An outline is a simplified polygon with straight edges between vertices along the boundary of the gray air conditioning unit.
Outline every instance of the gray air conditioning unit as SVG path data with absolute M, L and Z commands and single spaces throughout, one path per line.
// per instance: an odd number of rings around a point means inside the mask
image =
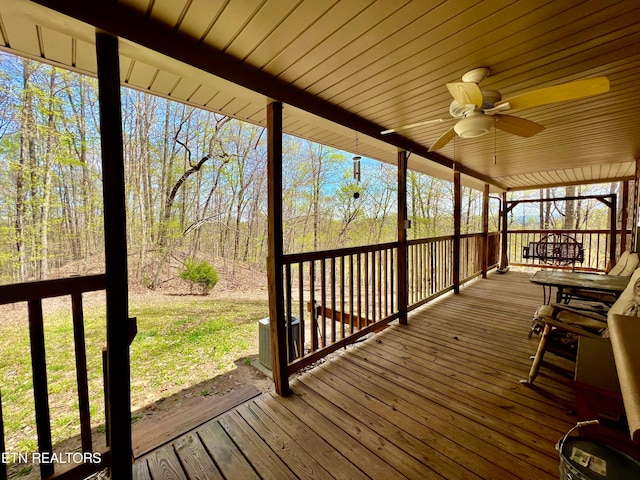
M 271 343 L 270 336 L 270 318 L 265 318 L 259 321 L 259 363 L 270 370 L 272 369 Z M 299 345 L 299 339 L 301 323 L 297 316 L 291 316 L 291 331 L 288 344 L 288 358 L 290 362 L 296 359 L 302 352 L 302 351 Z

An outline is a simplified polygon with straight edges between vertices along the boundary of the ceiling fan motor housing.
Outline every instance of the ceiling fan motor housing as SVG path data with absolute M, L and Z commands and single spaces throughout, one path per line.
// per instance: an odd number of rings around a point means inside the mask
M 487 134 L 493 126 L 495 121 L 494 117 L 479 112 L 459 120 L 454 127 L 456 134 L 462 138 L 472 138 L 481 136 Z

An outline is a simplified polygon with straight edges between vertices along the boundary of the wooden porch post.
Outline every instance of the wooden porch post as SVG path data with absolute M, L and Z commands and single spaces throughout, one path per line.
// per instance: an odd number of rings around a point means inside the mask
M 631 242 L 630 249 L 634 252 L 638 251 L 638 165 L 640 161 L 636 159 L 636 168 L 633 181 L 633 213 L 631 217 L 632 221 L 631 222 L 633 230 L 633 234 L 631 236 Z
M 398 218 L 397 222 L 398 232 L 398 242 L 397 267 L 398 271 L 397 280 L 398 284 L 397 289 L 397 293 L 398 309 L 400 314 L 399 321 L 400 324 L 407 324 L 408 318 L 408 284 L 407 280 L 408 276 L 407 247 L 407 228 L 409 227 L 407 217 L 407 155 L 406 151 L 402 150 L 398 152 Z
M 121 113 L 119 56 L 117 37 L 98 32 L 96 38 L 97 67 L 99 92 L 103 187 L 105 247 L 107 353 L 107 383 L 106 390 L 109 446 L 111 454 L 111 478 L 127 480 L 132 478 L 132 455 L 131 434 L 129 333 L 126 222 L 122 128 Z
M 501 224 L 502 228 L 501 241 L 501 258 L 499 268 L 499 272 L 505 272 L 509 269 L 509 264 L 507 251 L 508 247 L 508 225 L 507 198 L 507 193 L 506 191 L 502 194 L 501 217 Z
M 617 195 L 613 193 L 611 203 L 610 226 L 610 242 L 611 242 L 609 254 L 609 264 L 607 270 L 609 270 L 615 263 L 616 241 L 617 200 Z
M 453 285 L 454 293 L 459 293 L 460 289 L 460 255 L 461 213 L 461 204 L 462 200 L 461 195 L 461 175 L 458 170 L 454 170 L 454 221 L 453 254 Z
M 269 286 L 270 331 L 272 362 L 272 373 L 276 391 L 281 396 L 287 395 L 290 391 L 288 380 L 288 364 L 286 338 L 283 280 L 283 243 L 282 220 L 282 102 L 271 102 L 267 107 L 268 174 L 268 256 L 267 263 Z
M 625 251 L 627 242 L 626 233 L 628 221 L 629 195 L 629 181 L 622 181 L 622 188 L 623 190 L 622 195 L 621 227 L 620 250 L 620 256 Z
M 483 223 L 482 251 L 482 277 L 487 278 L 488 265 L 489 261 L 489 243 L 488 239 L 489 227 L 489 195 L 490 185 L 485 183 L 484 188 L 483 196 L 482 219 Z
M 633 229 L 631 251 L 638 251 L 638 232 L 639 210 L 639 173 L 638 168 L 640 160 L 636 160 L 636 165 L 634 182 L 633 189 L 633 208 L 632 227 Z

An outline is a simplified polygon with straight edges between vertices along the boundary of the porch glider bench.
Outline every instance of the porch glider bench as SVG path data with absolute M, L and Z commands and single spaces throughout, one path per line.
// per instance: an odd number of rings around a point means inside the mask
M 548 241 L 543 240 L 535 242 L 529 242 L 528 246 L 523 246 L 523 258 L 528 259 L 538 259 L 543 262 L 553 264 L 569 264 L 582 263 L 584 260 L 584 251 L 582 243 L 573 241 Z

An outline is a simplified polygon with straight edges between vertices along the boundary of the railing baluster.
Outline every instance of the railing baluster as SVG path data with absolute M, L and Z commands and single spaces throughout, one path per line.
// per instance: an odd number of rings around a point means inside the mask
M 375 252 L 371 252 L 371 296 L 372 316 L 372 320 L 375 322 L 377 318 L 376 315 L 376 286 L 377 286 L 376 282 L 377 278 L 376 273 L 376 259 Z
M 284 265 L 284 283 L 285 281 L 284 300 L 285 304 L 284 308 L 285 312 L 285 334 L 287 350 L 287 360 L 289 364 L 292 360 L 292 359 L 297 357 L 295 350 L 291 352 L 292 334 L 293 334 L 292 323 L 293 314 L 292 309 L 292 290 L 291 265 Z
M 331 317 L 332 321 L 331 325 L 332 335 L 332 342 L 335 343 L 336 341 L 336 285 L 336 272 L 335 257 L 331 257 L 331 311 L 332 309 Z
M 310 321 L 306 323 L 305 318 L 307 316 L 306 311 L 304 297 L 304 280 L 303 263 L 301 262 L 296 264 L 298 273 L 298 309 L 300 322 L 299 329 L 299 335 L 300 355 L 304 357 L 305 339 L 305 325 L 309 325 L 310 331 L 312 328 L 314 314 L 313 305 L 310 300 L 309 305 L 312 306 L 308 310 Z M 313 333 L 311 330 L 310 332 L 311 336 Z
M 30 334 L 35 410 L 39 452 L 48 455 L 52 453 L 50 414 L 48 398 L 45 347 L 42 305 L 42 300 L 29 300 L 28 305 L 29 329 Z M 40 465 L 41 479 L 54 474 L 54 467 L 52 463 L 42 463 Z
M 326 259 L 322 259 L 320 262 L 321 276 L 321 312 L 323 312 L 322 319 L 321 336 L 322 334 L 321 343 L 322 347 L 326 347 L 326 314 L 323 313 L 326 312 Z
M 364 282 L 364 286 L 365 306 L 364 311 L 367 319 L 372 321 L 374 317 L 370 317 L 369 292 L 369 253 L 365 251 L 364 256 L 364 276 L 365 274 Z
M 390 283 L 390 291 L 391 311 L 395 311 L 397 307 L 397 299 L 394 291 L 394 287 L 397 281 L 397 273 L 395 267 L 395 256 L 397 253 L 397 249 L 391 249 L 390 252 L 390 270 L 391 274 Z M 386 311 L 386 315 L 390 314 Z
M 378 284 L 377 282 L 378 290 L 378 314 L 379 318 L 382 318 L 382 294 L 383 296 L 382 288 L 382 284 L 383 280 L 382 275 L 382 253 L 379 249 L 376 253 L 378 257 Z
M 362 279 L 361 270 L 361 255 L 362 254 L 358 253 L 356 259 L 356 270 L 357 280 L 356 278 L 357 286 L 357 307 L 358 329 L 362 329 L 362 312 L 361 308 L 362 304 L 361 291 L 361 283 Z
M 315 272 L 315 260 L 310 260 L 309 265 L 310 303 L 312 312 L 313 312 L 312 316 L 311 329 L 310 333 L 311 337 L 311 351 L 314 352 L 318 349 L 318 316 L 314 310 L 315 302 L 315 284 L 314 280 Z
M 418 274 L 417 279 L 418 285 L 417 292 L 420 299 L 424 298 L 425 294 L 429 291 L 429 286 L 428 279 L 432 270 L 430 269 L 427 271 L 425 268 L 427 264 L 425 258 L 427 250 L 426 251 L 425 245 L 421 245 L 421 248 L 419 248 L 417 261 L 418 265 Z
M 350 314 L 349 331 L 350 335 L 354 333 L 354 325 L 355 321 L 354 312 L 354 275 L 353 268 L 354 264 L 353 259 L 353 255 L 349 254 L 349 273 L 348 277 L 349 281 L 349 308 Z
M 342 340 L 345 336 L 345 325 L 344 321 L 345 309 L 345 264 L 344 257 L 342 254 L 340 257 L 340 321 L 340 337 Z
M 81 436 L 81 444 L 83 452 L 92 452 L 92 443 L 88 381 L 83 310 L 82 293 L 74 293 L 71 295 L 75 354 L 79 407 Z
M 389 283 L 387 267 L 388 269 L 388 248 L 380 252 L 381 254 L 383 266 L 382 268 L 384 281 L 383 280 L 384 298 L 383 302 L 384 306 L 384 316 L 388 316 L 388 285 Z

